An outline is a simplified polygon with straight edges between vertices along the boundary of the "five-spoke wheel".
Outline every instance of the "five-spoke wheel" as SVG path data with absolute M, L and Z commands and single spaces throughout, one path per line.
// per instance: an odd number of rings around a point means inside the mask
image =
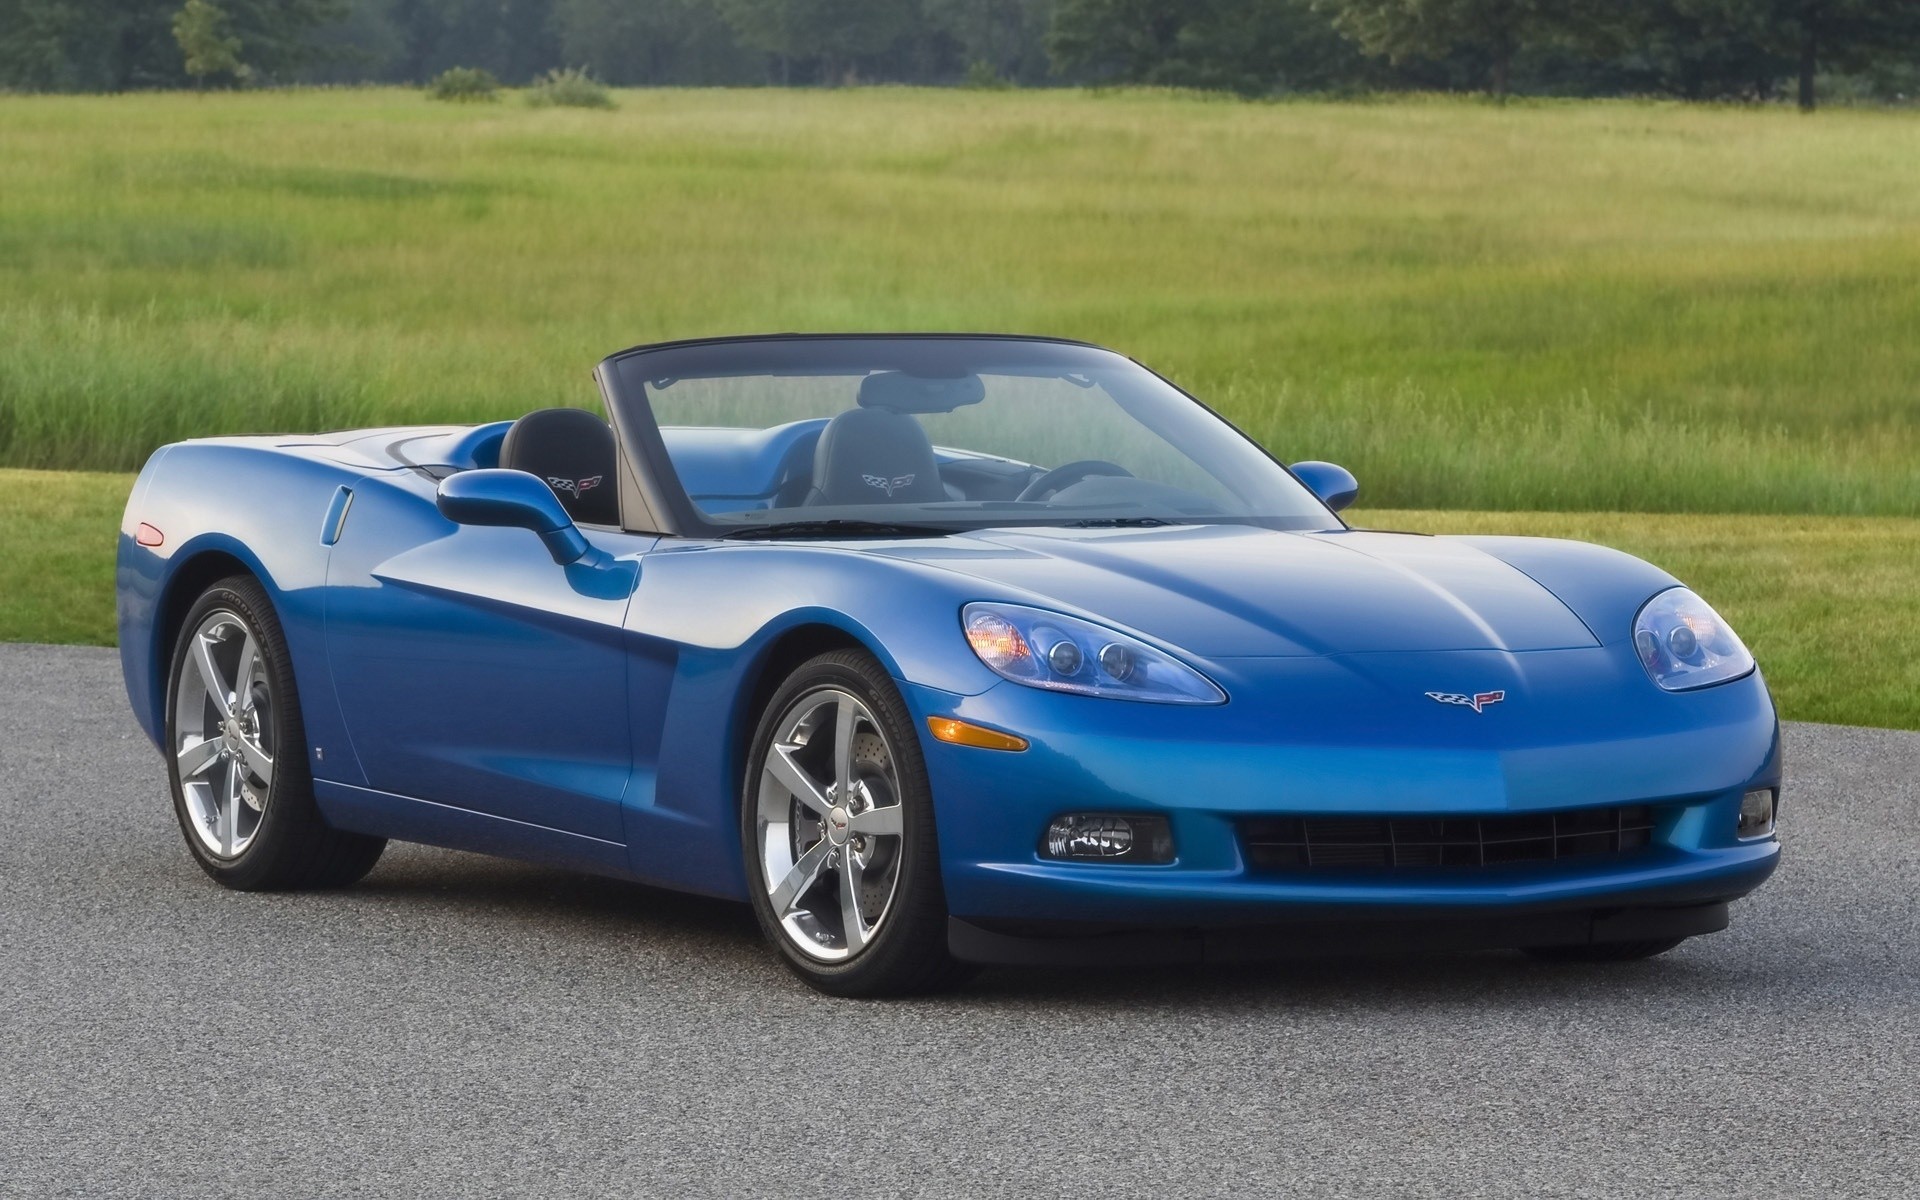
M 962 972 L 946 954 L 946 916 L 929 788 L 920 746 L 902 700 L 884 670 L 868 654 L 839 650 L 811 660 L 790 675 L 768 703 L 759 722 L 742 797 L 742 830 L 754 907 L 769 938 L 797 973 L 820 989 L 843 995 L 877 995 L 926 990 L 951 981 Z
M 180 672 L 175 683 L 175 757 L 191 829 L 210 853 L 230 861 L 245 851 L 257 834 L 271 793 L 274 770 L 273 689 L 261 670 L 258 640 L 237 612 L 215 608 L 191 631 L 185 657 L 189 669 Z
M 763 884 L 784 933 L 801 952 L 824 961 L 843 961 L 870 941 L 886 918 L 899 877 L 902 813 L 899 784 L 891 749 L 869 706 L 848 691 L 827 687 L 807 693 L 788 707 L 766 756 L 759 787 L 757 822 Z
M 236 576 L 210 586 L 187 612 L 173 651 L 165 735 L 175 807 L 189 849 L 208 875 L 231 888 L 250 889 L 344 885 L 364 875 L 381 855 L 385 840 L 333 829 L 322 818 L 315 802 L 305 749 L 304 725 L 284 634 L 268 594 L 252 577 Z

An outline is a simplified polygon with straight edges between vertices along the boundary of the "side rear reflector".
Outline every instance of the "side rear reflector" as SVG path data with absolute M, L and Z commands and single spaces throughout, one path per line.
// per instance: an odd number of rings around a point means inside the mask
M 143 522 L 137 526 L 136 535 L 137 544 L 144 547 L 156 547 L 163 544 L 164 536 L 159 529 L 147 523 Z
M 1026 739 L 952 718 L 930 717 L 928 721 L 929 729 L 937 740 L 953 744 L 1005 751 L 1024 751 L 1030 745 Z

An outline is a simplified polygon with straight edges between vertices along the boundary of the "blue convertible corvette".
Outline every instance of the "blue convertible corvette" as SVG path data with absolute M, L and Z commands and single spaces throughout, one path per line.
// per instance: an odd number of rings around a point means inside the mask
M 1780 764 L 1775 710 L 1747 649 L 1707 604 L 1660 569 L 1611 550 L 1561 541 L 1357 531 L 1335 515 L 1357 492 L 1351 475 L 1324 462 L 1284 467 L 1200 403 L 1124 357 L 1087 344 L 1030 337 L 847 335 L 713 339 L 642 347 L 606 358 L 595 374 L 611 424 L 585 409 L 549 409 L 490 425 L 188 441 L 157 451 L 133 488 L 118 549 L 120 647 L 133 711 L 165 756 L 185 843 L 210 876 L 235 889 L 344 885 L 368 872 L 390 837 L 543 861 L 751 903 L 771 944 L 808 983 L 839 995 L 939 987 L 976 962 L 1182 962 L 1356 945 L 1516 947 L 1553 958 L 1640 958 L 1726 925 L 1728 906 L 1774 870 Z

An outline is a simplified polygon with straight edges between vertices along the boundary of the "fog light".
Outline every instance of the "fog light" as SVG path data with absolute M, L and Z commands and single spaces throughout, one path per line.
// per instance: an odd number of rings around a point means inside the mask
M 1775 819 L 1776 789 L 1759 789 L 1745 792 L 1741 804 L 1737 828 L 1739 837 L 1743 839 L 1761 838 L 1773 834 Z
M 1127 863 L 1168 863 L 1174 858 L 1170 828 L 1165 818 L 1156 816 L 1079 813 L 1056 818 L 1047 828 L 1041 847 L 1043 856 L 1056 859 L 1092 860 Z

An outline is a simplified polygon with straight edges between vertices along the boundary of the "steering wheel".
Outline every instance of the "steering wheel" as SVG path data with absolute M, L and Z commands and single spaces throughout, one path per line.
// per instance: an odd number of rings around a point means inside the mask
M 1101 476 L 1133 477 L 1133 473 L 1120 465 L 1104 460 L 1089 459 L 1071 462 L 1046 471 L 1027 485 L 1017 497 L 1017 501 L 1036 501 L 1045 499 L 1057 492 L 1088 477 Z

